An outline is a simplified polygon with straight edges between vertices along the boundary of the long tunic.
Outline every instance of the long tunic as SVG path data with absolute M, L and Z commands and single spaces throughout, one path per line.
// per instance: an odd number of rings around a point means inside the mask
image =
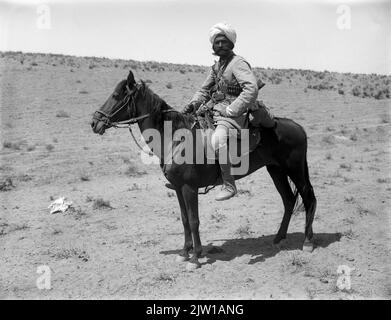
M 241 56 L 235 55 L 225 68 L 224 61 L 217 61 L 214 66 L 210 69 L 209 74 L 199 90 L 195 94 L 190 102 L 198 102 L 207 104 L 208 107 L 214 110 L 214 120 L 217 125 L 221 124 L 231 128 L 239 129 L 247 127 L 246 118 L 247 111 L 255 106 L 258 93 L 258 89 L 257 80 L 248 62 Z M 224 92 L 224 99 L 217 102 L 210 98 L 213 91 Z M 227 117 L 221 115 L 219 110 L 225 110 Z

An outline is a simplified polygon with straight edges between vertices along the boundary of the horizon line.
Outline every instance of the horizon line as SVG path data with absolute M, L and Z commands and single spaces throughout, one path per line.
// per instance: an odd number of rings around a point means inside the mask
M 18 53 L 25 54 L 48 55 L 52 55 L 72 57 L 81 58 L 93 58 L 113 60 L 118 60 L 139 62 L 143 63 L 144 62 L 151 62 L 163 64 L 167 64 L 183 66 L 194 66 L 210 68 L 211 66 L 199 64 L 181 63 L 160 61 L 154 60 L 140 60 L 120 58 L 115 57 L 103 56 L 84 56 L 75 54 L 71 54 L 50 52 L 39 52 L 27 51 L 29 52 L 23 51 L 5 50 L 0 50 L 0 53 Z M 251 68 L 261 69 L 284 70 L 298 70 L 316 72 L 325 72 L 343 74 L 371 75 L 375 75 L 391 77 L 391 72 L 390 74 L 382 73 L 374 73 L 376 72 L 368 73 L 346 72 L 331 70 L 323 69 L 325 70 L 306 69 L 300 68 L 274 67 L 267 66 L 263 67 L 255 66 Z

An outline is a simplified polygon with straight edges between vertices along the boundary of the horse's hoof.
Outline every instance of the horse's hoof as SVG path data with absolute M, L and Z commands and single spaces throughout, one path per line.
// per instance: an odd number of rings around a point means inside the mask
M 193 271 L 199 268 L 200 268 L 200 264 L 198 263 L 196 263 L 188 262 L 186 266 L 186 270 L 189 271 Z
M 177 263 L 181 263 L 189 260 L 189 257 L 186 257 L 181 255 L 177 255 L 175 260 Z
M 309 242 L 305 242 L 303 245 L 303 247 L 302 251 L 310 253 L 313 252 L 314 248 L 314 247 L 313 243 Z

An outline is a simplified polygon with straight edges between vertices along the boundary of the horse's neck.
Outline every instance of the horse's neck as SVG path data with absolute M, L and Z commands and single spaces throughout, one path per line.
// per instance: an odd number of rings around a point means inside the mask
M 159 150 L 153 150 L 154 154 L 160 159 L 160 162 L 168 156 L 179 142 L 173 141 L 173 135 L 177 129 L 190 129 L 186 124 L 186 120 L 174 115 L 176 111 L 171 107 L 167 105 L 164 101 L 161 101 L 161 106 L 158 110 L 150 111 L 153 110 L 152 106 L 144 106 L 149 112 L 150 116 L 144 121 L 139 122 L 139 128 L 145 142 L 151 147 Z M 153 138 L 152 143 L 147 143 L 152 135 Z

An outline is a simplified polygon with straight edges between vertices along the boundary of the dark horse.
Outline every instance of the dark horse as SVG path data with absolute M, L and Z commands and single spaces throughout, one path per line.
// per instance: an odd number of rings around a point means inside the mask
M 316 200 L 309 176 L 306 156 L 307 150 L 307 138 L 304 129 L 292 120 L 284 118 L 276 118 L 277 124 L 276 129 L 266 129 L 262 131 L 262 142 L 249 156 L 249 170 L 245 175 L 235 176 L 237 180 L 265 166 L 282 198 L 285 209 L 281 225 L 274 240 L 275 245 L 286 237 L 290 219 L 299 195 L 302 199 L 306 214 L 303 250 L 312 252 L 313 248 L 313 234 L 312 225 L 316 208 Z M 194 124 L 195 118 L 191 115 L 185 115 L 176 111 L 142 82 L 137 84 L 131 71 L 126 80 L 121 81 L 100 109 L 94 113 L 91 125 L 94 132 L 102 135 L 107 128 L 120 125 L 137 123 L 142 134 L 147 129 L 155 129 L 164 137 L 164 121 L 172 121 L 172 131 L 183 128 L 194 130 Z M 166 164 L 161 154 L 156 154 L 160 159 L 160 165 L 164 174 L 175 190 L 179 203 L 184 230 L 184 246 L 177 258 L 178 261 L 188 261 L 187 269 L 193 269 L 200 266 L 198 259 L 201 255 L 202 249 L 199 233 L 198 194 L 199 188 L 221 183 L 220 170 L 218 163 L 191 164 L 187 163 L 180 164 L 174 163 Z M 175 148 L 175 142 L 170 141 L 169 146 L 162 140 L 162 148 Z M 189 255 L 192 248 L 194 253 L 190 259 Z M 293 182 L 294 186 L 290 185 L 288 178 Z

